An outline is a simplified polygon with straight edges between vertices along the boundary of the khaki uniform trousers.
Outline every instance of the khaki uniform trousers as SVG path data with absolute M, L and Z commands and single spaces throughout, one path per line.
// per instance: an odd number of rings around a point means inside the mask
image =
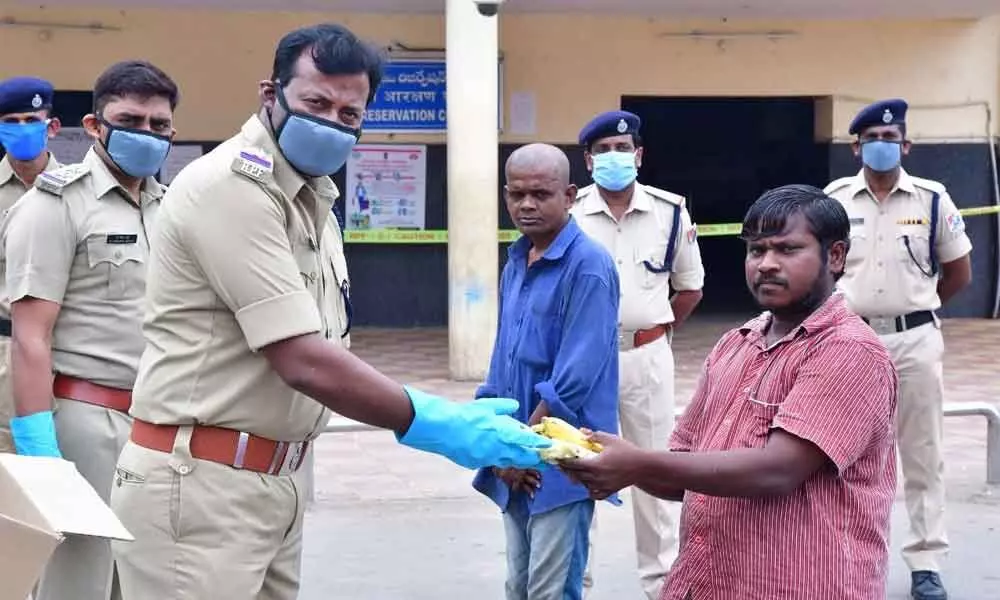
M 943 363 L 944 343 L 939 323 L 935 322 L 902 332 L 879 336 L 889 351 L 897 371 L 899 380 L 899 394 L 897 406 L 897 445 L 904 482 L 904 492 L 911 530 L 902 549 L 903 558 L 912 571 L 923 570 L 940 571 L 940 561 L 947 553 L 949 547 L 945 524 L 945 491 L 943 449 Z
M 128 443 L 121 456 L 116 471 L 111 506 L 136 541 L 112 543 L 119 572 L 123 600 L 207 599 L 244 600 L 295 600 L 299 590 L 305 496 L 305 476 L 301 467 L 295 474 L 278 476 L 261 474 L 191 457 L 189 447 L 191 427 L 181 427 L 171 455 Z
M 672 350 L 668 338 L 664 336 L 646 345 L 619 353 L 619 413 L 621 436 L 626 440 L 644 449 L 666 450 L 674 425 L 674 366 Z M 665 578 L 677 555 L 677 537 L 676 525 L 668 510 L 668 502 L 656 498 L 632 487 L 631 493 L 639 580 L 648 600 L 658 600 Z M 594 583 L 592 571 L 598 520 L 595 512 L 590 535 L 590 552 L 584 574 L 584 597 L 588 597 Z
M 0 453 L 15 453 L 15 448 L 11 434 L 9 422 L 15 415 L 12 387 L 12 381 L 10 365 L 10 350 L 11 338 L 0 335 Z
M 73 400 L 56 399 L 55 423 L 58 443 L 64 458 L 74 463 L 77 469 L 107 504 L 109 499 L 116 462 L 129 433 L 131 422 L 130 416 L 121 412 Z M 114 568 L 109 540 L 85 536 L 68 535 L 57 547 L 46 567 L 35 593 L 35 600 L 106 600 L 117 596 Z

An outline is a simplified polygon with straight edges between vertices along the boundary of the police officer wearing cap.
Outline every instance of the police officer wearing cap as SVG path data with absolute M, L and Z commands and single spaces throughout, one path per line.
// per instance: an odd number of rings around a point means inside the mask
M 839 284 L 852 308 L 874 328 L 891 353 L 899 378 L 899 398 L 897 410 L 897 445 L 903 473 L 905 498 L 911 526 L 902 554 L 912 573 L 912 596 L 917 600 L 940 600 L 948 598 L 938 571 L 949 546 L 945 529 L 945 483 L 943 475 L 943 338 L 935 311 L 969 284 L 971 277 L 970 255 L 972 248 L 961 214 L 942 183 L 911 176 L 900 165 L 912 146 L 906 135 L 907 103 L 899 98 L 874 103 L 861 111 L 850 124 L 849 133 L 857 138 L 851 146 L 864 165 L 857 175 L 836 180 L 824 191 L 844 205 L 851 219 L 851 243 L 845 273 Z
M 581 189 L 571 213 L 585 232 L 602 244 L 616 261 L 621 283 L 621 296 L 619 323 L 620 367 L 619 411 L 623 438 L 643 448 L 664 448 L 671 434 L 674 420 L 674 364 L 670 342 L 673 328 L 686 319 L 701 300 L 704 275 L 696 234 L 683 197 L 635 181 L 643 156 L 639 116 L 624 110 L 599 114 L 582 128 L 579 137 L 594 184 Z M 639 580 L 649 600 L 656 600 L 676 553 L 675 526 L 667 510 L 667 503 L 634 489 L 632 500 Z M 593 587 L 589 563 L 584 586 Z M 591 557 L 595 536 L 591 535 Z
M 0 161 L 0 212 L 6 212 L 31 186 L 40 172 L 54 170 L 60 166 L 51 153 L 46 151 L 48 140 L 57 135 L 60 125 L 59 120 L 51 115 L 53 87 L 48 81 L 32 77 L 15 77 L 0 82 L 0 142 L 5 154 Z M 9 346 L 11 332 L 10 309 L 5 293 L 0 292 L 0 452 L 15 452 L 9 428 L 9 420 L 13 415 L 13 402 L 10 377 Z

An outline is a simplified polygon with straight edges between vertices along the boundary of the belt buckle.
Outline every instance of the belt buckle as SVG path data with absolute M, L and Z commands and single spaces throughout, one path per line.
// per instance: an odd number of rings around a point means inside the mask
M 276 475 L 288 475 L 297 471 L 303 460 L 303 456 L 307 448 L 308 442 L 286 442 L 287 450 L 280 466 L 277 471 Z
M 896 319 L 893 317 L 876 317 L 874 318 L 869 318 L 868 322 L 871 328 L 877 333 L 881 335 L 892 334 L 897 333 L 896 326 Z
M 635 346 L 635 332 L 627 332 L 619 329 L 618 335 L 619 347 L 619 352 L 627 351 L 633 349 Z

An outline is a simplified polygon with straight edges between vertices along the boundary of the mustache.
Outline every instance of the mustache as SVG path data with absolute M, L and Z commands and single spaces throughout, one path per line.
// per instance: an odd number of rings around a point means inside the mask
M 781 278 L 769 277 L 763 277 L 754 281 L 754 288 L 757 289 L 763 285 L 768 284 L 775 285 L 787 288 L 788 284 L 787 280 Z

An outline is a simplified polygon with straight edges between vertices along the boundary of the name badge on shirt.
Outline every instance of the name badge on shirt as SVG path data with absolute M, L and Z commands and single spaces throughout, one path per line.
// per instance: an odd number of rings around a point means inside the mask
M 119 245 L 132 244 L 137 243 L 138 239 L 137 234 L 108 234 L 106 237 L 106 243 Z
M 850 218 L 850 226 L 863 225 L 865 221 L 863 217 L 858 217 L 854 218 Z

